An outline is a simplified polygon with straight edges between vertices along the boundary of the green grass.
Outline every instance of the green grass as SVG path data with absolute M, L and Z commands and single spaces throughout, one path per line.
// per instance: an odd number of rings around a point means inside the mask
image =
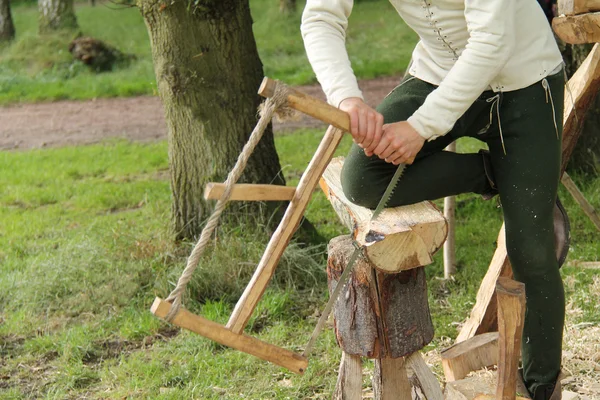
M 218 399 L 328 399 L 335 383 L 340 352 L 331 329 L 326 329 L 319 340 L 307 373 L 301 377 L 193 334 L 179 331 L 153 317 L 148 310 L 155 296 L 166 296 L 182 270 L 193 243 L 172 243 L 167 229 L 170 209 L 166 143 L 138 144 L 117 141 L 92 146 L 0 153 L 0 357 L 0 395 L 1 399 L 45 398 Z M 456 324 L 466 319 L 474 302 L 476 290 L 493 253 L 502 215 L 494 201 L 484 202 L 469 194 L 458 197 L 457 275 L 450 281 L 442 280 L 441 255 L 427 269 L 430 304 L 437 336 L 428 350 L 446 343 L 457 334 Z M 325 304 L 324 244 L 307 248 L 295 243 L 288 249 L 273 282 L 250 321 L 249 334 L 296 351 L 305 344 L 316 321 L 314 315 Z M 267 235 L 247 227 L 257 222 L 249 218 L 240 227 L 221 226 L 216 243 L 203 259 L 188 294 L 186 306 L 212 320 L 224 323 L 266 245 Z M 573 321 L 600 324 L 600 281 L 596 272 L 567 266 L 563 271 Z M 321 130 L 307 130 L 275 138 L 287 181 L 295 185 L 322 137 Z M 560 191 L 573 223 L 573 244 L 569 260 L 598 261 L 598 233 L 565 191 Z M 321 193 L 317 191 L 306 214 L 325 238 L 346 233 Z M 578 175 L 573 177 L 592 204 L 600 205 L 600 180 Z M 477 141 L 461 142 L 461 150 L 478 148 Z M 350 142 L 345 139 L 338 153 L 346 153 Z
M 102 97 L 119 97 L 156 94 L 156 86 L 149 41 L 145 25 L 138 8 L 125 8 L 106 1 L 93 8 L 84 3 L 76 5 L 76 13 L 82 33 L 105 41 L 126 53 L 135 55 L 137 59 L 110 72 L 94 73 L 81 63 L 73 60 L 67 47 L 75 34 L 67 32 L 41 37 L 37 33 L 37 8 L 27 3 L 13 6 L 13 16 L 18 36 L 13 44 L 0 49 L 0 105 L 21 102 L 44 101 L 63 99 L 86 99 Z M 357 76 L 363 78 L 399 74 L 403 71 L 408 63 L 416 37 L 400 19 L 386 0 L 358 2 L 352 15 L 348 38 L 348 47 Z M 255 34 L 260 56 L 264 65 L 265 75 L 282 80 L 290 84 L 303 84 L 316 81 L 306 57 L 299 29 L 301 11 L 305 2 L 299 1 L 297 14 L 289 16 L 280 16 L 278 9 L 278 2 L 269 0 L 251 0 Z

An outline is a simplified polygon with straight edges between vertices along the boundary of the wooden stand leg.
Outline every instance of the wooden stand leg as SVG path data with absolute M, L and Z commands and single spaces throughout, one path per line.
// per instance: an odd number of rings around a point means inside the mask
M 497 286 L 498 316 L 499 338 L 499 352 L 498 381 L 496 395 L 496 400 L 514 400 L 516 396 L 516 381 L 525 310 L 525 285 L 510 279 L 504 278 L 499 278 Z
M 387 358 L 375 359 L 375 368 L 373 378 L 373 382 L 374 398 L 378 400 L 407 400 L 411 399 L 411 386 L 408 379 L 405 367 L 405 360 L 402 358 Z
M 564 171 L 561 181 L 562 183 L 582 209 L 584 212 L 600 232 L 600 217 L 598 213 L 595 209 L 587 200 L 568 174 Z
M 362 396 L 362 364 L 361 357 L 343 352 L 340 364 L 338 378 L 335 390 L 333 396 L 333 400 L 361 400 Z
M 438 381 L 425 362 L 419 352 L 416 352 L 406 358 L 406 363 L 408 367 L 412 369 L 423 392 L 427 400 L 443 400 L 443 394 Z

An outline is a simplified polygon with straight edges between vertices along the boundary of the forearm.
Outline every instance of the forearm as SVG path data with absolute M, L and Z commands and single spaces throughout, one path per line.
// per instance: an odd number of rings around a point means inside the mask
M 341 101 L 350 97 L 357 97 L 362 98 L 362 94 L 358 86 L 356 78 L 352 70 L 345 46 L 346 30 L 349 16 L 352 10 L 353 0 L 308 0 L 303 14 L 301 29 L 308 59 L 327 97 L 329 103 L 338 108 Z

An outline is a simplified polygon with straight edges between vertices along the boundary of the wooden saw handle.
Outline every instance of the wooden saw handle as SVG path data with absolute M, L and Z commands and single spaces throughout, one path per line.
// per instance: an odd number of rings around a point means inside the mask
M 287 101 L 286 105 L 296 110 L 304 113 L 342 130 L 346 132 L 350 132 L 350 119 L 347 113 L 336 108 L 323 101 L 289 87 L 281 82 L 265 77 L 259 89 L 258 94 L 264 97 L 269 98 L 273 96 L 277 87 L 282 85 L 287 88 L 288 92 Z

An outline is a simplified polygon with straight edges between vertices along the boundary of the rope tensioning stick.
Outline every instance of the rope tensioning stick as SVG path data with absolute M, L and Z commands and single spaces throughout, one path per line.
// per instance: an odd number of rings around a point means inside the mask
M 261 116 L 248 141 L 245 145 L 237 160 L 235 165 L 229 174 L 225 182 L 225 189 L 223 194 L 217 203 L 213 212 L 202 231 L 200 238 L 188 258 L 186 266 L 179 279 L 176 286 L 165 301 L 171 302 L 172 306 L 165 318 L 166 321 L 171 322 L 180 309 L 182 302 L 182 298 L 188 283 L 189 283 L 204 251 L 210 241 L 211 237 L 217 227 L 218 222 L 230 199 L 235 184 L 241 176 L 251 155 L 262 137 L 268 125 L 271 121 L 275 113 L 281 109 L 286 103 L 289 89 L 284 85 L 279 85 L 276 89 L 274 95 L 266 100 L 262 105 L 260 112 Z

